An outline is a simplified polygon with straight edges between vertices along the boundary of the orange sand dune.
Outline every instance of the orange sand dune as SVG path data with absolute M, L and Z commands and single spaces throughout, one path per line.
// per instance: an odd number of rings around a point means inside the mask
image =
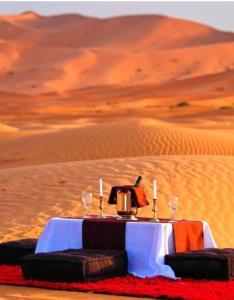
M 96 85 L 116 84 L 133 85 L 139 84 L 160 83 L 189 78 L 230 70 L 234 68 L 233 54 L 234 50 L 234 34 L 219 31 L 198 23 L 160 16 L 132 16 L 103 19 L 90 18 L 79 15 L 64 15 L 45 17 L 30 12 L 16 16 L 0 16 L 1 34 L 0 66 L 3 66 L 0 75 L 0 90 L 9 92 L 13 90 L 20 93 L 37 94 L 44 92 L 63 92 L 67 90 Z
M 18 129 L 11 126 L 10 126 L 0 123 L 0 134 L 6 133 L 5 134 L 18 131 Z
M 2 123 L 0 123 L 0 145 L 6 143 L 7 141 L 14 140 L 21 136 L 25 136 L 25 134 L 19 131 L 18 128 L 6 125 Z
M 0 65 L 4 66 L 3 70 L 0 75 L 0 89 L 4 91 L 10 91 L 14 90 L 23 93 L 36 94 L 49 91 L 62 92 L 67 90 L 80 88 L 88 86 L 112 84 L 130 85 L 155 83 L 156 84 L 200 76 L 224 71 L 234 69 L 233 57 L 234 43 L 220 44 L 208 46 L 167 50 L 143 50 L 138 53 L 133 51 L 129 51 L 125 52 L 121 51 L 100 49 L 96 50 L 91 48 L 69 48 L 53 47 L 53 51 L 50 51 L 51 47 L 47 46 L 47 49 L 26 43 L 18 46 L 14 46 L 8 53 L 15 52 L 16 59 L 9 64 L 8 58 L 9 54 L 2 53 L 0 57 Z M 40 66 L 36 63 L 40 61 Z
M 48 30 L 53 32 L 52 42 L 60 42 L 69 46 L 74 43 L 74 38 L 76 41 L 76 46 L 85 47 L 90 47 L 102 46 L 108 44 L 112 47 L 129 46 L 134 49 L 133 45 L 150 47 L 184 47 L 192 45 L 199 45 L 211 43 L 216 43 L 233 41 L 234 37 L 233 33 L 222 32 L 200 24 L 191 21 L 187 21 L 169 17 L 154 15 L 116 17 L 104 19 L 85 17 L 81 15 L 72 14 L 44 17 L 30 12 L 15 16 L 2 16 L 1 19 L 6 28 L 16 26 L 20 29 L 36 31 L 40 38 L 40 30 Z M 57 30 L 63 28 L 62 34 L 69 28 L 73 34 L 63 36 L 61 40 L 61 33 Z M 155 39 L 161 39 L 160 43 L 155 43 Z M 77 31 L 81 33 L 75 38 Z M 76 28 L 78 24 L 80 28 Z
M 60 67 L 64 70 L 64 73 L 48 82 L 47 87 L 51 90 L 64 91 L 76 87 L 81 87 L 93 85 L 110 84 L 124 84 L 126 85 L 139 84 L 159 83 L 188 78 L 220 72 L 234 68 L 233 55 L 234 43 L 211 45 L 192 48 L 184 48 L 173 50 L 143 50 L 138 53 L 133 51 L 124 52 L 109 50 L 103 50 L 83 49 L 76 52 L 76 56 L 71 58 Z
M 70 90 L 62 93 L 58 92 L 54 92 L 37 95 L 28 95 L 13 93 L 8 93 L 0 91 L 0 110 L 2 121 L 14 127 L 31 129 L 40 128 L 57 124 L 62 125 L 72 123 L 79 126 L 89 120 L 89 123 L 94 123 L 105 122 L 120 118 L 136 117 L 153 118 L 164 121 L 181 123 L 185 126 L 190 126 L 200 128 L 208 128 L 229 130 L 234 129 L 233 115 L 234 103 L 234 71 L 223 72 L 186 79 L 160 84 L 140 84 L 132 86 L 126 85 L 106 85 Z M 186 102 L 187 106 L 183 107 L 177 106 L 182 101 Z
M 152 202 L 152 180 L 157 177 L 159 189 L 158 209 L 160 217 L 169 217 L 167 202 L 168 195 L 173 194 L 180 195 L 180 205 L 176 214 L 177 218 L 196 219 L 203 219 L 208 221 L 220 247 L 234 247 L 234 220 L 232 216 L 233 202 L 234 160 L 233 156 L 212 156 L 170 155 L 168 156 L 159 156 L 97 160 L 95 161 L 71 162 L 0 170 L 0 188 L 2 200 L 1 207 L 1 221 L 0 226 L 1 240 L 6 240 L 29 236 L 34 237 L 38 236 L 49 218 L 56 216 L 77 216 L 83 213 L 80 195 L 83 190 L 91 190 L 94 195 L 93 207 L 91 213 L 97 213 L 98 201 L 98 177 L 103 177 L 105 183 L 104 192 L 105 211 L 109 213 L 115 213 L 115 207 L 107 207 L 107 199 L 112 185 L 129 184 L 134 182 L 137 175 L 141 174 L 143 178 L 142 184 L 149 199 L 151 206 L 139 210 L 141 216 L 151 216 Z
M 37 134 L 19 137 L 2 144 L 0 151 L 0 163 L 1 167 L 11 167 L 18 166 L 70 161 L 137 156 L 157 155 L 202 154 L 233 155 L 234 151 L 234 143 L 233 134 L 216 132 L 209 130 L 187 129 L 183 127 L 172 124 L 151 119 L 132 119 L 119 121 L 89 126 L 73 129 L 63 129 L 53 132 Z

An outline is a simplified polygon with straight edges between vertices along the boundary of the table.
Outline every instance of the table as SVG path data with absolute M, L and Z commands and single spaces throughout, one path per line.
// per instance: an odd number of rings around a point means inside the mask
M 164 255 L 175 253 L 174 245 L 173 228 L 171 223 L 132 222 L 131 221 L 126 223 L 126 234 L 125 241 L 128 258 L 128 271 L 129 273 L 141 278 L 158 276 L 162 276 L 174 279 L 177 279 L 173 271 L 169 266 L 164 264 Z M 68 249 L 80 249 L 83 247 L 82 242 L 82 227 L 83 219 L 57 218 L 53 218 L 48 221 L 38 241 L 36 249 L 36 253 L 45 252 L 62 251 Z M 203 221 L 204 247 L 207 248 L 216 248 L 216 244 L 212 235 L 211 231 L 207 222 Z

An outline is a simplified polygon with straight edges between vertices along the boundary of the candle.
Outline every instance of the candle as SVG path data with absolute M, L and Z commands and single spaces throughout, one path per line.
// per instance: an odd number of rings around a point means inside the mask
M 103 181 L 101 177 L 99 180 L 99 187 L 100 197 L 103 197 Z
M 153 182 L 153 199 L 157 199 L 157 183 L 156 178 Z
M 124 208 L 123 207 L 124 211 L 127 211 L 127 196 L 128 195 L 124 194 L 124 206 L 123 204 Z

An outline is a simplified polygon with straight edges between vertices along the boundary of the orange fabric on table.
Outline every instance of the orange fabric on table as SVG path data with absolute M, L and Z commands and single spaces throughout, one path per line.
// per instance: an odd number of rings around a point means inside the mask
M 175 246 L 175 252 L 182 252 L 187 251 L 204 249 L 204 244 L 203 227 L 203 223 L 199 221 L 179 221 L 173 223 L 174 238 Z
M 135 193 L 137 200 L 138 207 L 143 207 L 148 205 L 149 204 L 146 198 L 145 192 L 143 188 L 139 186 L 135 187 L 132 187 L 132 188 Z

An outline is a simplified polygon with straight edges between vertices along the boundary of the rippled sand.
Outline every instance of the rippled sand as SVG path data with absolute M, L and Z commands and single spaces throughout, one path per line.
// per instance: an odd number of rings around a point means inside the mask
M 159 189 L 158 209 L 160 217 L 169 217 L 169 211 L 167 205 L 168 195 L 172 194 L 179 195 L 180 203 L 177 213 L 177 218 L 208 220 L 215 238 L 220 247 L 234 247 L 234 242 L 230 237 L 234 236 L 234 221 L 232 217 L 233 197 L 234 190 L 233 186 L 234 176 L 234 160 L 233 156 L 164 155 L 158 156 L 97 160 L 89 161 L 60 163 L 44 165 L 4 169 L 0 171 L 0 189 L 2 197 L 1 206 L 1 222 L 0 226 L 1 240 L 8 240 L 23 237 L 38 237 L 49 218 L 56 216 L 78 216 L 83 213 L 80 196 L 82 190 L 91 190 L 94 195 L 92 213 L 97 213 L 98 201 L 98 181 L 101 176 L 105 183 L 104 200 L 106 213 L 115 213 L 115 207 L 107 207 L 107 201 L 110 190 L 113 185 L 130 184 L 134 182 L 137 175 L 141 174 L 143 178 L 142 184 L 152 206 L 152 180 L 157 177 Z M 151 206 L 140 209 L 139 215 L 146 216 L 151 216 Z

